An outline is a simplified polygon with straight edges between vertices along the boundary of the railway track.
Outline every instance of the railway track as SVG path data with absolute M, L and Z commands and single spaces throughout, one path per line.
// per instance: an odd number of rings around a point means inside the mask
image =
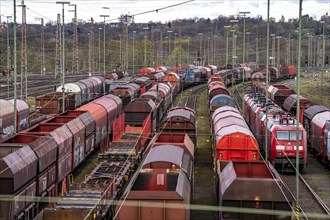
M 330 219 L 330 183 L 329 185 L 330 177 L 330 171 L 325 167 L 309 152 L 308 155 L 309 160 L 306 168 L 304 172 L 299 175 L 299 204 L 301 208 L 301 212 L 300 217 L 306 219 Z M 297 194 L 296 175 L 291 174 L 282 174 L 282 179 L 288 186 L 292 192 L 297 200 Z
M 187 99 L 186 97 L 185 107 L 191 108 L 192 109 L 196 109 L 196 104 L 198 95 L 204 91 L 207 87 L 206 85 L 201 87 L 200 87 L 196 89 L 188 95 Z
M 208 95 L 206 91 L 207 86 L 203 85 L 197 88 L 187 96 L 185 106 L 195 109 L 197 122 L 197 141 L 195 150 L 194 171 L 194 189 L 192 202 L 191 218 L 192 220 L 207 219 L 217 219 L 217 212 L 213 212 L 216 206 L 216 189 L 213 166 L 213 153 L 210 134 L 210 119 L 209 110 L 207 106 Z
M 308 152 L 308 157 L 307 166 L 304 171 L 299 177 L 299 203 L 301 211 L 299 214 L 299 219 L 330 219 L 330 183 L 330 170 L 326 167 L 322 165 L 312 153 Z M 281 175 L 281 177 L 286 184 L 287 184 L 295 198 L 297 198 L 297 194 L 296 175 L 286 173 Z M 248 91 L 247 86 L 251 85 L 237 85 L 237 87 L 233 88 L 232 91 L 237 103 L 241 105 L 243 95 L 242 91 Z M 280 83 L 290 87 L 294 87 L 294 80 L 286 80 Z M 292 210 L 297 210 L 294 206 Z
M 231 92 L 232 90 L 232 95 L 235 99 L 235 100 L 241 111 L 242 111 L 242 107 L 243 99 L 245 94 L 251 92 L 251 83 L 249 82 L 247 82 L 243 84 L 235 85 L 233 86 Z
M 56 78 L 52 75 L 46 75 L 32 74 L 28 75 L 27 84 L 27 96 L 33 96 L 33 97 L 44 94 L 49 92 L 53 92 L 61 83 L 60 79 Z M 6 78 L 4 76 L 0 81 L 0 99 L 12 99 L 14 96 L 14 92 L 13 79 L 11 79 L 8 89 Z M 88 73 L 83 74 L 66 75 L 65 79 L 66 83 L 73 82 L 88 77 Z M 25 97 L 25 85 L 21 85 L 20 76 L 17 76 L 17 98 L 21 99 Z M 22 96 L 21 93 L 21 87 L 22 89 Z M 7 92 L 9 88 L 9 93 Z

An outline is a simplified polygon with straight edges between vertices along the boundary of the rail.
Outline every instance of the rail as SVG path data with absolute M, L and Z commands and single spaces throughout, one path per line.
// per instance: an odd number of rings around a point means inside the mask
M 185 106 L 186 107 L 193 109 L 197 108 L 196 107 L 196 103 L 198 95 L 199 94 L 204 91 L 207 87 L 208 86 L 202 86 L 204 87 L 200 87 L 196 89 L 190 93 L 189 94 L 186 99 Z
M 329 195 L 330 191 L 329 178 L 321 178 L 321 176 L 327 176 L 330 172 L 330 171 L 321 165 L 315 156 L 308 152 L 308 156 L 309 160 L 308 165 L 304 172 L 299 175 L 299 201 L 300 215 L 299 219 L 329 219 L 330 213 L 330 199 Z M 297 193 L 296 186 L 296 176 L 292 174 L 285 173 L 281 175 L 282 180 L 286 183 L 295 198 L 297 198 L 296 193 Z M 244 85 L 238 85 L 231 90 L 236 100 L 237 104 L 241 105 L 243 101 L 243 97 L 244 95 L 243 91 L 247 91 L 246 86 L 251 86 L 246 84 Z M 287 86 L 290 88 L 294 88 L 294 80 L 286 80 L 280 83 Z M 293 207 L 293 210 L 296 210 L 296 207 Z M 294 167 L 294 164 L 291 165 Z M 312 162 L 312 160 L 316 160 Z
M 59 78 L 54 79 L 54 77 L 49 75 L 39 75 L 33 74 L 35 75 L 28 75 L 27 87 L 28 89 L 28 96 L 36 96 L 44 94 L 50 92 L 54 92 L 57 86 L 61 84 Z M 3 81 L 1 81 L 1 88 L 0 99 L 11 99 L 14 97 L 13 86 L 13 80 L 11 79 L 9 83 L 9 88 L 6 87 L 8 87 L 7 82 Z M 88 74 L 73 74 L 75 75 L 70 75 L 66 76 L 66 83 L 73 82 L 89 77 Z M 17 81 L 17 87 L 18 91 L 17 92 L 19 98 L 20 96 L 21 84 L 20 80 L 20 76 L 18 76 Z M 25 90 L 24 88 L 22 92 L 23 98 L 25 95 Z
M 310 174 L 306 173 L 301 173 L 303 174 L 299 174 L 299 205 L 302 213 L 305 219 L 314 219 L 319 217 L 324 218 L 321 216 L 330 216 L 330 209 L 320 197 L 314 190 L 306 180 Z M 282 174 L 281 176 L 282 180 L 286 183 L 296 198 L 297 198 L 296 193 L 297 193 L 296 186 L 296 175 L 288 174 Z M 317 163 L 310 163 L 308 168 L 311 170 L 314 169 L 320 169 L 320 165 Z M 311 158 L 312 154 L 309 154 L 310 158 Z M 316 181 L 315 177 L 312 178 Z

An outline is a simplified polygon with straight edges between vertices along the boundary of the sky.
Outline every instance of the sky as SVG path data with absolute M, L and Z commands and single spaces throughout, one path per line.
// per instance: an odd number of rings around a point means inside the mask
M 95 22 L 103 22 L 103 18 L 99 15 L 111 15 L 105 20 L 108 22 L 117 22 L 120 15 L 134 15 L 135 23 L 145 23 L 151 21 L 155 22 L 159 21 L 163 23 L 173 20 L 179 19 L 200 18 L 208 18 L 213 19 L 221 15 L 226 16 L 236 15 L 241 11 L 250 11 L 249 17 L 256 17 L 260 15 L 266 20 L 267 14 L 267 0 L 194 0 L 190 1 L 186 0 L 101 0 L 64 0 L 77 5 L 77 9 L 78 19 L 88 21 L 92 16 Z M 24 2 L 27 7 L 27 23 L 40 23 L 35 18 L 44 18 L 45 23 L 50 21 L 54 22 L 58 13 L 62 13 L 62 5 L 56 4 L 56 0 L 25 0 Z M 299 0 L 270 0 L 270 17 L 274 17 L 277 21 L 283 15 L 286 20 L 290 18 L 298 18 L 299 14 Z M 303 0 L 303 15 L 308 14 L 318 20 L 330 10 L 330 0 Z M 2 16 L 2 21 L 5 21 L 7 16 L 13 15 L 13 0 L 0 0 L 0 13 Z M 74 8 L 65 4 L 65 22 L 70 22 L 74 14 L 68 11 Z M 21 19 L 21 8 L 17 6 L 17 22 L 20 23 Z M 21 0 L 16 0 L 18 6 L 21 4 Z M 138 15 L 138 14 L 150 11 L 149 13 Z M 107 6 L 110 9 L 102 9 Z M 155 9 L 159 9 L 157 13 Z

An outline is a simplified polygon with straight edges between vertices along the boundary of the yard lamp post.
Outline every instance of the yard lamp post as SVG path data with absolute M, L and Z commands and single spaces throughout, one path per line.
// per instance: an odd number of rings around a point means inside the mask
M 61 46 L 62 50 L 62 112 L 66 111 L 65 110 L 65 86 L 64 88 L 65 84 L 65 39 L 64 22 L 64 5 L 66 4 L 70 4 L 70 2 L 58 1 L 57 0 L 56 4 L 62 4 L 62 42 L 61 40 L 62 48 Z
M 245 20 L 246 14 L 250 14 L 250 12 L 240 12 L 238 13 L 243 15 L 243 64 L 245 64 Z M 245 70 L 243 67 L 243 83 L 244 85 L 245 75 Z
M 11 16 L 6 16 L 7 20 L 7 97 L 9 100 L 9 81 L 11 80 L 9 80 L 11 76 L 11 55 L 10 42 L 9 38 L 10 39 L 9 21 L 9 19 L 13 17 Z
M 103 23 L 103 74 L 105 77 L 105 61 L 106 63 L 105 54 L 105 19 L 106 17 L 110 17 L 110 15 L 100 15 L 101 18 L 102 16 L 104 20 Z M 104 9 L 110 9 L 107 7 L 101 7 Z
M 235 29 L 231 30 L 232 34 L 233 32 L 232 39 L 232 45 L 233 43 L 232 48 L 232 72 L 234 69 L 237 57 L 236 54 L 236 41 L 237 35 L 235 35 L 236 31 Z M 230 23 L 238 23 L 238 20 L 236 19 L 234 20 L 230 20 Z
M 320 23 L 323 24 L 322 30 L 323 28 L 322 39 L 322 58 L 321 63 L 322 61 L 321 66 L 321 100 L 323 100 L 323 78 L 324 72 L 325 56 L 325 37 L 324 33 L 325 21 L 323 20 L 321 20 Z M 323 104 L 323 101 L 322 102 Z

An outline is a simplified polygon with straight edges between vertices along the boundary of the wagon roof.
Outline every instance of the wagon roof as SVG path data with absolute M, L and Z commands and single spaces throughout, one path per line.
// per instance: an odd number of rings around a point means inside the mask
M 142 169 L 139 174 L 132 188 L 128 193 L 127 199 L 131 199 L 148 200 L 152 199 L 181 200 L 186 200 L 190 195 L 190 182 L 182 170 L 178 171 L 164 172 L 164 169 L 147 169 L 149 170 Z M 166 185 L 166 191 L 155 190 L 152 186 L 156 184 L 154 181 L 158 178 L 151 178 L 156 176 L 164 174 Z
M 182 169 L 190 179 L 192 172 L 192 168 L 193 164 L 191 155 L 187 153 L 185 153 L 184 149 L 178 146 L 167 144 L 164 145 L 160 145 L 155 147 L 150 150 L 144 162 L 143 161 L 143 166 L 147 165 L 151 163 L 164 162 L 168 162 L 176 165 Z
M 315 105 L 310 107 L 304 111 L 304 116 L 310 120 L 312 120 L 313 117 L 317 114 L 322 112 L 329 111 L 330 109 L 325 107 L 326 106 L 319 105 Z
M 278 174 L 276 170 L 270 165 L 268 163 L 262 162 L 241 161 L 237 162 L 229 161 L 231 162 L 221 162 L 217 161 L 218 166 L 217 173 L 218 173 L 221 191 L 219 192 L 222 196 L 223 200 L 237 200 L 241 201 L 243 200 L 254 201 L 257 199 L 261 201 L 283 201 L 287 202 L 287 198 L 289 201 L 293 201 L 292 195 L 286 186 L 285 187 Z

